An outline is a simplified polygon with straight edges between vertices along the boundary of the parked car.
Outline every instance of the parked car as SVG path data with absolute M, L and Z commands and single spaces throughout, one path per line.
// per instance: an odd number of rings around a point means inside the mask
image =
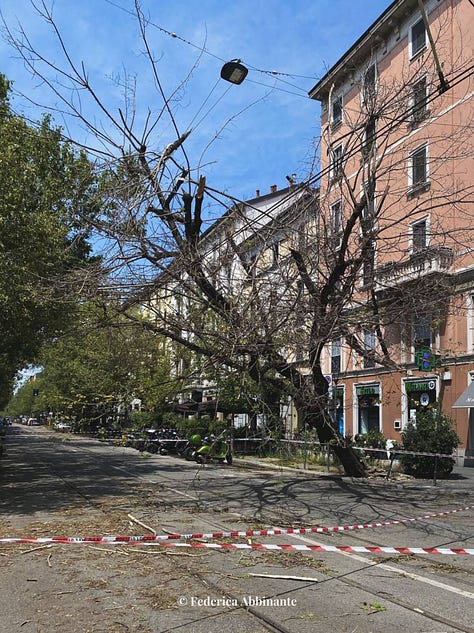
M 31 417 L 27 419 L 27 421 L 26 425 L 29 426 L 39 426 L 40 424 L 40 420 L 39 422 L 38 418 Z
M 54 430 L 61 432 L 66 432 L 71 430 L 71 425 L 65 422 L 56 422 L 53 426 Z

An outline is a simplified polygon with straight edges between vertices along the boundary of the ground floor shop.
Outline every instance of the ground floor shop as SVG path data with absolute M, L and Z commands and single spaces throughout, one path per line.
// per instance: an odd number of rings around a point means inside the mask
M 438 403 L 444 413 L 453 419 L 453 426 L 461 440 L 458 450 L 459 455 L 472 459 L 474 466 L 474 407 L 453 408 L 454 404 L 474 380 L 474 365 L 472 362 L 447 366 L 436 372 L 428 373 L 412 370 L 401 372 L 381 373 L 377 375 L 355 375 L 339 379 L 337 385 L 330 385 L 332 416 L 340 432 L 347 437 L 381 432 L 388 440 L 401 441 L 401 433 L 408 423 L 415 420 L 417 412 L 425 410 Z

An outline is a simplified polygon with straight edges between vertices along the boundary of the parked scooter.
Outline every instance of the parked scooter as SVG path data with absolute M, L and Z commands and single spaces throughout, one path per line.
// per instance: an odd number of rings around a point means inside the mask
M 192 461 L 197 450 L 202 447 L 202 439 L 200 434 L 193 434 L 189 439 L 185 445 L 179 453 L 182 456 L 188 461 Z
M 196 450 L 194 454 L 194 459 L 201 464 L 209 463 L 213 461 L 220 463 L 227 463 L 228 465 L 232 465 L 233 458 L 230 443 L 226 436 L 226 432 L 222 432 L 217 438 L 213 435 L 205 437 L 201 447 Z

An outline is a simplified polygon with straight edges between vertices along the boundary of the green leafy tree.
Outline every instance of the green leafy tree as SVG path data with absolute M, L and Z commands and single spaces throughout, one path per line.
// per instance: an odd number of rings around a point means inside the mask
M 96 190 L 96 183 L 92 168 L 85 155 L 74 152 L 69 144 L 63 142 L 60 130 L 52 127 L 47 116 L 34 128 L 12 112 L 9 101 L 10 83 L 0 74 L 0 314 L 0 405 L 10 396 L 16 371 L 32 360 L 43 342 L 60 333 L 74 307 L 66 277 L 78 266 L 91 261 L 87 236 L 73 219 L 73 213 L 80 209 L 89 216 L 95 212 L 90 202 Z
M 16 392 L 3 413 L 3 414 L 13 418 L 17 418 L 21 416 L 29 417 L 31 416 L 35 416 L 40 409 L 39 402 L 39 393 L 41 393 L 37 381 L 28 381 Z M 33 395 L 38 391 L 38 396 Z
M 67 334 L 44 346 L 40 358 L 44 370 L 36 383 L 41 386 L 39 402 L 44 410 L 64 413 L 86 426 L 109 425 L 112 418 L 116 423 L 119 410 L 128 420 L 129 406 L 133 398 L 139 398 L 147 411 L 155 415 L 166 406 L 166 401 L 173 397 L 177 388 L 176 382 L 170 379 L 170 360 L 161 338 L 142 329 L 130 327 L 128 322 L 109 324 L 103 321 L 100 311 L 90 303 L 79 307 L 77 321 Z

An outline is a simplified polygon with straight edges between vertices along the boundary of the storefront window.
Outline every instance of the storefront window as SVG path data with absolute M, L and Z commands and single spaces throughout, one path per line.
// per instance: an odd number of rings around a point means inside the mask
M 335 424 L 335 427 L 340 434 L 344 437 L 344 391 L 342 387 L 339 387 L 334 390 L 331 405 L 332 403 L 330 414 L 332 419 Z
M 407 396 L 407 406 L 408 420 L 416 424 L 416 415 L 417 411 L 425 410 L 436 402 L 437 398 L 437 385 L 436 380 L 414 380 L 405 382 L 405 388 Z
M 374 385 L 365 385 L 356 387 L 356 392 L 358 412 L 358 434 L 366 434 L 372 432 L 376 432 L 380 431 L 380 386 L 376 384 Z

